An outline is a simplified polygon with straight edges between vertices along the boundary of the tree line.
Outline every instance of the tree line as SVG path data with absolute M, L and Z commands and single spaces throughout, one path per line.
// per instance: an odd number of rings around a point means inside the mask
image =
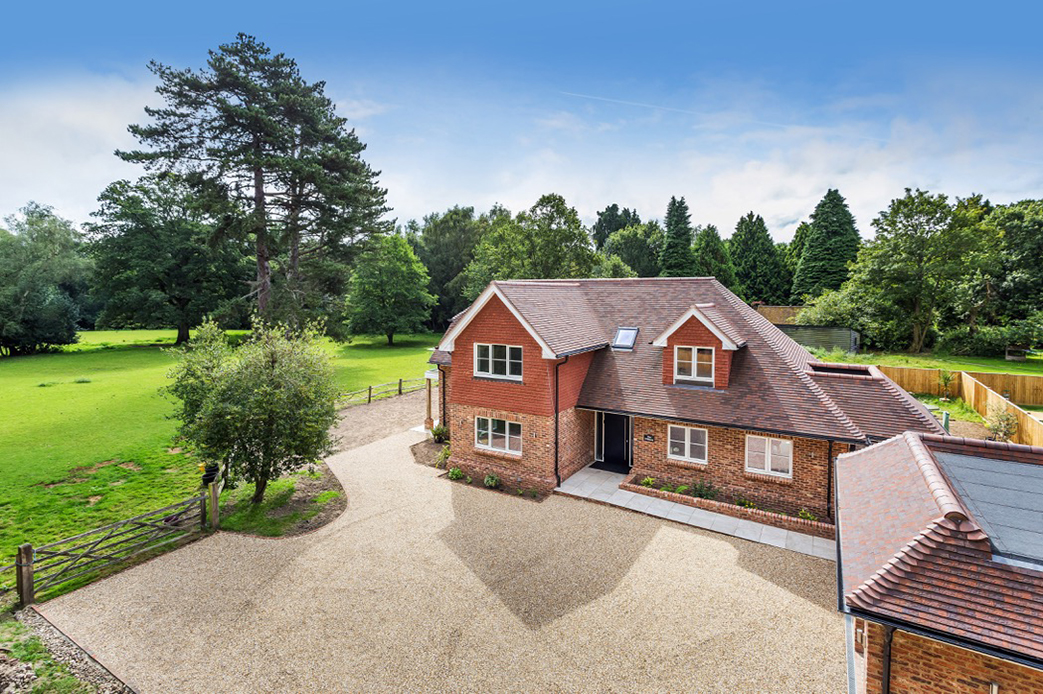
M 176 327 L 179 345 L 208 316 L 224 327 L 246 327 L 254 318 L 294 326 L 315 325 L 335 340 L 355 334 L 382 334 L 391 345 L 396 334 L 423 329 L 440 331 L 494 279 L 713 276 L 747 302 L 805 305 L 800 322 L 855 328 L 869 347 L 918 351 L 933 347 L 968 354 L 996 354 L 1008 345 L 1041 342 L 1043 219 L 1040 200 L 996 206 L 976 195 L 949 201 L 945 196 L 909 190 L 872 221 L 875 238 L 862 240 L 843 195 L 830 188 L 787 244 L 774 242 L 763 217 L 751 211 L 740 218 L 726 239 L 713 224 L 694 224 L 685 197 L 670 197 L 661 221 L 614 203 L 603 208 L 589 230 L 561 195 L 549 193 L 517 213 L 499 204 L 484 212 L 460 205 L 396 227 L 376 172 L 362 159 L 365 147 L 325 93 L 325 83 L 306 81 L 293 60 L 242 34 L 211 52 L 203 69 L 181 69 L 150 62 L 164 105 L 145 109 L 148 122 L 129 126 L 142 147 L 115 154 L 146 169 L 140 179 L 115 181 L 102 191 L 91 222 L 79 230 L 46 206 L 30 203 L 0 229 L 0 355 L 25 354 L 74 341 L 78 329 Z

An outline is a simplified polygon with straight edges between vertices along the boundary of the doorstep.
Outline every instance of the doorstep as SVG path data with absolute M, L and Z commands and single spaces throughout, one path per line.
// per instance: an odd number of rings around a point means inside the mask
M 834 541 L 727 515 L 619 489 L 619 485 L 627 479 L 627 475 L 586 467 L 568 478 L 555 491 L 564 495 L 591 500 L 707 530 L 778 547 L 832 561 L 836 561 L 836 550 Z

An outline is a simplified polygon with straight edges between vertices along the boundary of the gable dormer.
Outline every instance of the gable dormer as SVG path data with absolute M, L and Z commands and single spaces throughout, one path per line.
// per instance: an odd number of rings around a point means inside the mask
M 714 304 L 695 304 L 652 342 L 653 346 L 663 348 L 662 377 L 664 385 L 695 386 L 723 389 L 728 388 L 733 354 L 746 343 L 716 310 Z

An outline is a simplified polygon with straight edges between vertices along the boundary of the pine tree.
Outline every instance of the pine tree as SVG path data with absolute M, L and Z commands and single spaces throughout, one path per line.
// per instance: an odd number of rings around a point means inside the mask
M 671 197 L 667 210 L 665 221 L 666 231 L 666 238 L 660 255 L 661 276 L 670 277 L 683 277 L 692 276 L 694 269 L 691 248 L 693 240 L 693 231 L 691 227 L 689 209 L 683 196 L 679 199 Z
M 596 250 L 602 250 L 610 235 L 615 232 L 626 227 L 640 224 L 641 220 L 636 210 L 625 208 L 620 211 L 618 204 L 614 203 L 597 213 L 598 218 L 591 230 L 592 239 Z
M 838 289 L 849 276 L 848 264 L 856 258 L 860 242 L 860 238 L 852 215 L 844 199 L 836 189 L 830 189 L 819 203 L 811 217 L 810 231 L 805 241 L 793 282 L 792 293 L 794 301 L 802 302 L 805 296 L 817 297 L 826 290 Z
M 795 274 L 805 247 L 807 238 L 811 230 L 811 226 L 806 222 L 801 222 L 795 231 L 794 236 L 788 247 L 786 260 L 792 272 Z
M 730 241 L 729 248 L 736 272 L 736 277 L 742 288 L 747 301 L 762 301 L 768 304 L 781 304 L 788 300 L 789 290 L 785 280 L 786 272 L 781 258 L 769 233 L 762 217 L 751 212 L 738 221 L 735 232 Z
M 736 293 L 741 293 L 731 258 L 725 245 L 714 225 L 708 225 L 696 234 L 692 250 L 694 261 L 695 275 L 714 277 L 730 290 Z

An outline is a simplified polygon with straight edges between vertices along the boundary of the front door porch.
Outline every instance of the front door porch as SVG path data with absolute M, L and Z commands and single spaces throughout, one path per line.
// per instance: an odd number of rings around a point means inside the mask
M 629 474 L 632 464 L 632 416 L 596 411 L 595 416 L 594 437 L 595 435 L 594 456 L 595 460 L 591 467 L 595 469 L 622 475 Z

